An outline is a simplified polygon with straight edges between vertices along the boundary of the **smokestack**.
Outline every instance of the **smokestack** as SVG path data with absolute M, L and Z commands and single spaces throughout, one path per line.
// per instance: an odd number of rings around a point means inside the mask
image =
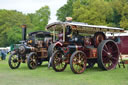
M 26 25 L 22 25 L 22 40 L 26 40 Z

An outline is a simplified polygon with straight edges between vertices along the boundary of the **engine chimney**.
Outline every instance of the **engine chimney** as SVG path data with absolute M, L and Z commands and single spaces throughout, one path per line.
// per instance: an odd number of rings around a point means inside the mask
M 26 25 L 22 25 L 22 40 L 24 40 L 25 42 L 26 38 L 26 32 L 27 28 L 26 30 Z

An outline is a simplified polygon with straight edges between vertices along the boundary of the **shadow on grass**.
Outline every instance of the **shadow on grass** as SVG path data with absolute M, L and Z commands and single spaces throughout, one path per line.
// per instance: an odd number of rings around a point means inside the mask
M 98 67 L 94 67 L 92 68 L 88 68 L 84 71 L 88 72 L 91 72 L 102 71 L 102 69 Z
M 38 66 L 38 68 L 43 67 L 48 67 L 48 63 L 44 64 L 40 66 Z
M 34 71 L 42 72 L 55 74 L 68 75 L 73 75 L 74 74 L 70 68 L 69 64 L 66 69 L 64 71 L 60 72 L 58 72 L 54 71 L 52 67 L 48 68 L 48 63 L 44 63 L 40 66 L 39 66 L 35 69 L 32 70 L 28 68 L 27 63 L 22 63 L 18 69 L 14 69 L 14 70 L 25 71 L 31 71 L 36 72 Z M 90 74 L 102 72 L 104 71 L 96 66 L 95 67 L 86 69 L 84 72 L 83 74 L 82 72 L 83 76 L 85 74 L 85 75 Z M 11 71 L 12 69 L 11 70 L 8 66 L 7 70 L 9 68 Z
M 70 75 L 74 74 L 70 68 L 69 65 L 64 71 L 60 72 L 58 72 L 54 71 L 52 67 L 49 68 L 49 70 L 56 74 L 66 75 Z M 84 75 L 89 74 L 102 72 L 104 71 L 98 67 L 92 67 L 94 68 L 89 68 L 84 71 L 85 72 L 81 74 L 86 74 Z M 79 73 L 78 75 L 80 75 Z
M 27 65 L 27 63 L 23 63 L 23 65 L 22 63 L 18 69 L 17 67 L 17 69 L 22 70 L 33 70 L 33 71 L 37 69 L 44 68 L 48 68 L 48 64 L 44 64 L 39 66 L 36 67 L 38 68 L 33 69 L 29 69 Z M 15 69 L 15 70 L 16 70 L 16 69 Z

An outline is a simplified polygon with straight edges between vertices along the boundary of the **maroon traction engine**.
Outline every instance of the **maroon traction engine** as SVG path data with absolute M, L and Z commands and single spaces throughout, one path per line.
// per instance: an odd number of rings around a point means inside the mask
M 89 25 L 84 23 L 72 22 L 54 22 L 56 23 L 52 23 L 47 26 L 46 29 L 50 31 L 53 31 L 53 33 L 58 33 L 58 38 L 57 38 L 56 34 L 53 34 L 53 40 L 55 40 L 54 45 L 56 49 L 53 54 L 50 60 L 51 63 L 53 68 L 56 72 L 59 72 L 64 71 L 65 67 L 66 69 L 67 64 L 70 64 L 70 67 L 73 72 L 77 74 L 83 73 L 86 68 L 93 67 L 93 66 L 96 62 L 100 68 L 104 70 L 110 70 L 115 68 L 118 62 L 119 56 L 119 50 L 117 45 L 115 41 L 106 37 L 105 33 L 120 33 L 124 32 L 124 30 L 120 28 L 109 27 L 103 26 Z M 56 40 L 58 39 L 58 41 Z

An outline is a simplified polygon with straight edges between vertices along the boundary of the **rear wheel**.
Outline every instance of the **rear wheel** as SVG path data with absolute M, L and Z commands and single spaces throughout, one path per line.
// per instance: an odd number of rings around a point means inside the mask
M 97 47 L 98 47 L 98 46 L 102 41 L 106 39 L 106 37 L 104 33 L 102 32 L 96 32 L 94 35 L 94 40 L 93 38 L 94 42 L 94 46 Z
M 37 67 L 38 63 L 37 56 L 35 52 L 31 52 L 28 57 L 27 60 L 27 64 L 29 69 L 35 69 Z
M 101 42 L 98 47 L 98 66 L 104 70 L 110 70 L 115 68 L 118 63 L 119 56 L 119 52 L 118 47 L 114 41 L 112 40 L 105 40 Z
M 11 69 L 15 69 L 19 68 L 21 61 L 20 56 L 16 53 L 12 53 L 9 57 L 8 63 Z
M 86 65 L 87 61 L 85 53 L 84 53 L 81 51 L 77 51 L 73 53 L 70 59 L 70 65 L 72 72 L 76 73 L 74 74 L 79 74 L 84 72 L 86 68 Z
M 51 58 L 51 62 L 53 69 L 57 72 L 59 72 L 64 71 L 67 65 L 67 63 L 65 63 L 64 59 L 64 55 L 62 51 L 57 50 L 57 51 L 54 52 Z

